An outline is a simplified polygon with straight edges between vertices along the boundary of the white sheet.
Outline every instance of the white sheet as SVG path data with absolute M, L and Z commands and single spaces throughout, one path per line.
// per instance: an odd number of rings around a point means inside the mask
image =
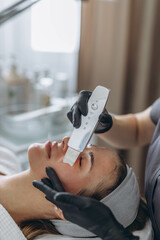
M 0 206 L 0 240 L 26 240 L 26 239 L 21 231 L 15 222 L 6 210 L 1 204 Z
M 13 152 L 8 149 L 5 148 L 0 146 L 0 172 L 6 175 L 12 175 L 22 171 L 20 164 L 17 160 L 17 158 Z

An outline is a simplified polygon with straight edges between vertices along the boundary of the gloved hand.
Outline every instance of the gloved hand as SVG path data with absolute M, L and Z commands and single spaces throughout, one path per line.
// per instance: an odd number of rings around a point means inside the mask
M 56 191 L 57 192 L 65 192 L 64 188 L 63 188 L 62 184 L 53 168 L 49 167 L 47 167 L 46 170 L 47 176 L 50 178 L 43 178 L 42 177 L 41 182 L 37 181 L 38 180 L 33 181 L 33 186 L 35 182 L 36 183 L 41 183 L 42 181 L 42 185 L 47 186 L 52 189 Z
M 63 212 L 65 218 L 70 221 L 86 229 L 95 234 L 101 238 L 105 240 L 137 240 L 140 238 L 134 236 L 127 230 L 117 221 L 109 208 L 102 203 L 98 201 L 91 198 L 70 194 L 64 191 L 61 183 L 56 174 L 52 168 L 47 168 L 47 173 L 50 179 L 43 179 L 42 182 L 38 181 L 33 181 L 33 185 L 45 194 L 46 194 L 46 199 L 53 203 L 60 208 Z M 58 192 L 61 188 L 63 192 Z
M 78 99 L 67 114 L 68 119 L 69 119 L 75 128 L 79 128 L 81 124 L 81 115 L 82 115 L 86 116 L 88 112 L 88 101 L 92 93 L 88 91 L 80 91 Z M 102 113 L 99 118 L 98 124 L 95 130 L 95 133 L 103 133 L 109 130 L 112 126 L 112 118 L 110 114 L 109 115 L 106 109 L 102 112 Z

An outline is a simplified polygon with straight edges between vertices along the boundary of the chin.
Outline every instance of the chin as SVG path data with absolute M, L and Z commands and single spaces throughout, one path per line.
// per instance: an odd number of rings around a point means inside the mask
M 44 144 L 36 143 L 34 143 L 30 145 L 28 149 L 28 156 L 31 155 L 36 155 L 34 156 L 42 155 L 44 151 Z
M 30 168 L 31 170 L 35 172 L 39 172 L 39 174 L 42 170 L 41 165 L 42 167 L 44 155 L 43 153 L 42 144 L 39 144 L 35 143 L 31 145 L 30 145 L 28 149 L 28 157 Z M 41 175 L 40 173 L 39 175 Z

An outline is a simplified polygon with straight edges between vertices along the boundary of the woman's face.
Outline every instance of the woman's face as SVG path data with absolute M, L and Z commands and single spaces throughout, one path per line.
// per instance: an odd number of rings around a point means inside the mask
M 36 179 L 39 180 L 44 177 L 47 177 L 45 169 L 49 166 L 53 168 L 56 172 L 58 176 L 61 181 L 63 186 L 66 191 L 76 194 L 83 189 L 87 189 L 91 191 L 95 189 L 95 188 L 101 181 L 105 179 L 106 187 L 111 187 L 115 180 L 114 175 L 114 171 L 118 164 L 118 156 L 113 152 L 110 149 L 90 145 L 81 153 L 73 166 L 71 166 L 67 163 L 63 163 L 63 159 L 68 147 L 69 138 L 65 137 L 61 143 L 53 142 L 54 143 L 48 142 L 44 144 L 34 144 L 30 146 L 28 151 L 28 155 L 30 166 L 30 170 Z

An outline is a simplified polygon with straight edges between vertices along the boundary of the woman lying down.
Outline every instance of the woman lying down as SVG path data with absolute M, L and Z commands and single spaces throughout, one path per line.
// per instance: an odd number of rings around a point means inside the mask
M 20 172 L 15 156 L 5 148 L 0 147 L 0 239 L 4 240 L 15 239 L 84 239 L 88 239 L 92 238 L 97 239 L 142 239 L 149 240 L 153 239 L 151 226 L 145 202 L 140 198 L 138 184 L 134 173 L 115 152 L 105 148 L 89 145 L 79 157 L 76 161 L 73 167 L 63 162 L 64 155 L 67 149 L 67 145 L 69 138 L 65 137 L 61 143 L 53 142 L 48 142 L 44 144 L 34 144 L 29 147 L 28 152 L 28 156 L 30 168 L 26 171 Z M 75 202 L 72 201 L 73 205 L 62 202 L 66 194 L 70 197 L 75 197 Z M 74 206 L 77 198 L 87 203 L 85 207 L 80 207 Z M 53 189 L 53 196 L 48 197 L 46 189 Z M 123 238 L 119 238 L 122 233 Z M 65 191 L 72 194 L 64 193 Z M 117 232 L 116 236 L 113 235 Z

